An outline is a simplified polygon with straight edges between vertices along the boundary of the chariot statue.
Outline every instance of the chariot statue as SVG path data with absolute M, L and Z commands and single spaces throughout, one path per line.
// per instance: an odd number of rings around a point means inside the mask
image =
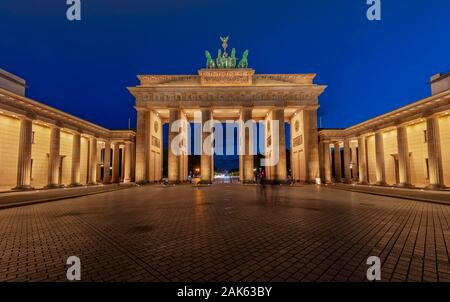
M 226 37 L 220 37 L 222 44 L 223 52 L 221 48 L 218 51 L 217 59 L 213 59 L 209 51 L 205 51 L 206 61 L 206 68 L 211 69 L 216 69 L 214 68 L 223 69 L 246 68 L 248 68 L 248 57 L 249 51 L 247 50 L 243 53 L 242 57 L 237 65 L 238 59 L 236 56 L 236 49 L 232 48 L 230 57 L 227 52 L 229 36 Z

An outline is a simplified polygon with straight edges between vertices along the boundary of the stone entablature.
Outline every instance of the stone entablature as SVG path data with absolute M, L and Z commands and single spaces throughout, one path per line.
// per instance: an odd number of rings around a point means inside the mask
M 18 118 L 22 117 L 26 117 L 44 125 L 54 125 L 64 129 L 78 133 L 95 137 L 106 140 L 111 139 L 125 141 L 134 141 L 135 132 L 130 130 L 124 131 L 120 131 L 110 130 L 74 116 L 57 109 L 4 89 L 0 88 L 0 112 L 9 114 Z
M 202 76 L 160 75 L 142 75 L 137 77 L 141 80 L 141 85 L 128 88 L 135 98 L 137 108 L 153 108 L 166 107 L 193 108 L 214 106 L 219 107 L 233 107 L 254 106 L 273 107 L 277 106 L 303 108 L 318 108 L 318 98 L 325 90 L 326 86 L 313 84 L 314 74 L 272 74 L 254 75 L 253 69 L 204 69 L 199 71 Z M 202 85 L 201 76 L 212 78 L 204 81 L 207 85 Z M 251 74 L 253 83 L 247 78 Z M 241 79 L 235 75 L 238 74 L 246 79 Z M 236 85 L 240 80 L 242 84 Z
M 282 85 L 286 86 L 293 85 L 313 85 L 313 81 L 317 74 L 255 74 L 254 69 L 199 69 L 199 75 L 137 75 L 140 82 L 140 87 L 165 86 L 198 86 L 202 84 L 201 75 L 209 76 L 214 75 L 214 77 L 217 82 L 217 86 L 230 86 L 226 78 L 245 75 L 245 79 L 244 84 L 257 86 L 262 85 Z M 251 76 L 252 81 L 250 83 L 248 77 Z M 233 82 L 231 86 L 235 85 Z
M 202 69 L 198 71 L 199 77 L 200 85 L 205 86 L 251 86 L 253 83 L 253 75 L 255 74 L 255 70 L 251 69 Z
M 353 126 L 343 129 L 325 129 L 320 131 L 319 134 L 322 140 L 351 138 L 355 138 L 363 134 L 369 134 L 379 130 L 387 129 L 392 127 L 396 127 L 403 124 L 407 124 L 415 120 L 424 118 L 450 109 L 450 90 L 446 91 L 410 104 L 398 109 Z
M 112 142 L 112 143 L 119 142 L 133 142 L 135 141 L 136 133 L 134 130 L 111 130 L 109 134 L 108 140 Z

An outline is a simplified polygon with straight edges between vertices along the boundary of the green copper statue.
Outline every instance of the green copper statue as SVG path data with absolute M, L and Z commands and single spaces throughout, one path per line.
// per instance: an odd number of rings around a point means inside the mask
M 238 65 L 238 68 L 247 68 L 248 66 L 248 56 L 249 52 L 250 51 L 246 50 L 243 55 L 243 56 Z
M 236 49 L 232 47 L 231 55 L 227 54 L 228 42 L 229 36 L 225 37 L 225 38 L 221 37 L 223 50 L 219 49 L 218 54 L 216 59 L 213 59 L 209 51 L 205 51 L 205 56 L 207 60 L 206 64 L 206 68 L 210 69 L 214 69 L 216 68 L 220 69 L 248 68 L 248 56 L 249 52 L 247 49 L 244 53 L 242 58 L 239 62 L 239 64 L 237 64 L 238 59 L 236 57 Z
M 232 48 L 231 56 L 230 61 L 229 68 L 236 68 L 237 61 L 236 56 L 236 52 L 235 48 Z
M 216 68 L 216 65 L 209 52 L 210 51 L 205 51 L 205 55 L 207 60 L 206 67 L 209 68 Z
M 222 52 L 219 48 L 218 53 L 218 55 L 216 60 L 216 64 L 217 68 L 223 68 L 223 64 L 224 66 L 223 61 Z

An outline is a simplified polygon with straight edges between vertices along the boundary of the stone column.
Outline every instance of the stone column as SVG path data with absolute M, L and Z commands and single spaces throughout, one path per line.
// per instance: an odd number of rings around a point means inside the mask
M 113 146 L 113 153 L 112 172 L 112 182 L 115 183 L 120 183 L 119 166 L 119 158 L 120 148 L 120 144 L 116 142 Z
M 368 184 L 367 165 L 366 143 L 366 139 L 365 136 L 360 136 L 358 139 L 358 145 L 359 165 L 359 184 Z
M 145 109 L 137 108 L 137 119 L 136 142 L 136 148 L 135 179 L 136 183 L 143 184 L 148 182 L 149 175 L 148 174 L 148 161 L 150 149 L 149 143 L 150 121 L 150 112 Z
M 32 140 L 32 120 L 27 117 L 22 117 L 20 123 L 20 134 L 19 141 L 17 175 L 17 184 L 14 190 L 28 190 L 32 189 L 31 184 L 31 162 Z
M 133 141 L 131 144 L 131 151 L 132 149 L 131 156 L 131 182 L 135 182 L 135 160 L 136 162 L 135 155 L 135 144 Z
M 56 126 L 52 126 L 50 136 L 50 143 L 48 163 L 48 177 L 47 188 L 54 188 L 59 187 L 59 176 L 60 154 L 60 127 Z
M 189 145 L 188 136 L 188 132 L 190 128 L 189 123 L 188 121 L 185 113 L 181 111 L 180 114 L 180 119 L 182 122 L 182 126 L 180 130 L 180 133 L 182 137 L 182 141 L 181 145 L 182 155 L 180 155 L 179 160 L 179 177 L 180 175 L 179 180 L 181 182 L 186 182 L 188 179 L 188 153 L 189 155 L 188 149 Z
M 92 185 L 96 185 L 97 175 L 96 177 L 97 171 L 97 138 L 93 137 L 90 137 L 89 140 L 89 178 L 89 184 Z
M 176 131 L 172 131 L 172 127 L 176 121 L 180 120 L 180 109 L 176 108 L 169 108 L 169 126 L 168 149 L 168 179 L 170 183 L 180 183 L 180 160 L 181 156 L 180 155 L 182 146 L 178 145 L 172 147 L 172 143 L 180 143 L 175 139 L 179 134 L 179 127 Z
M 351 166 L 351 161 L 350 159 L 351 155 L 350 144 L 350 140 L 348 139 L 344 139 L 344 174 L 345 172 L 344 179 L 344 183 L 346 183 L 348 184 L 352 182 L 350 164 Z
M 324 179 L 326 184 L 328 184 L 332 182 L 331 163 L 331 162 L 330 141 L 325 141 L 323 142 L 324 152 L 323 150 L 324 156 L 324 174 L 325 172 Z
M 103 184 L 107 184 L 111 183 L 111 174 L 110 176 L 111 170 L 110 172 L 111 164 L 111 142 L 109 141 L 105 141 L 104 166 Z
M 317 109 L 310 109 L 305 111 L 303 115 L 304 119 L 304 140 L 305 150 L 306 166 L 305 164 L 306 172 L 306 181 L 309 183 L 316 183 L 316 178 L 320 176 L 319 167 L 319 151 L 318 140 L 317 117 Z
M 337 182 L 341 182 L 342 180 L 342 170 L 341 159 L 340 146 L 340 142 L 335 142 L 334 145 L 334 162 L 335 180 Z
M 427 118 L 426 122 L 427 126 L 427 140 L 428 154 L 429 176 L 429 189 L 435 189 L 444 188 L 445 186 L 444 182 L 443 169 L 440 137 L 439 122 L 438 118 L 436 116 L 432 116 Z
M 381 131 L 377 131 L 375 134 L 375 140 L 376 162 L 376 170 L 377 184 L 380 185 L 386 185 L 385 165 L 384 150 L 384 142 L 383 135 Z
M 324 160 L 324 143 L 325 142 L 321 141 L 319 143 L 319 167 L 320 173 L 321 183 L 325 183 L 325 177 Z
M 122 145 L 122 152 L 120 157 L 121 161 L 120 170 L 121 172 L 119 178 L 120 182 L 124 182 L 125 177 L 124 173 L 125 169 L 125 147 L 126 146 Z
M 400 183 L 398 185 L 402 187 L 412 187 L 411 180 L 410 157 L 409 155 L 408 142 L 407 131 L 406 126 L 398 126 L 397 129 L 397 143 L 398 149 L 399 179 Z
M 359 180 L 358 173 L 358 158 L 357 149 L 354 145 L 351 149 L 351 154 L 352 172 L 352 177 L 354 181 L 358 181 Z
M 103 141 L 102 143 L 99 147 L 99 145 L 97 145 L 97 161 L 96 159 L 97 165 L 96 182 L 98 183 L 102 183 L 101 172 L 101 164 L 102 160 L 101 156 L 103 147 Z
M 126 142 L 125 144 L 124 153 L 125 151 L 124 158 L 124 183 L 130 183 L 131 181 L 131 175 L 132 155 L 132 142 Z
M 212 155 L 208 155 L 205 151 L 204 144 L 206 140 L 211 134 L 212 133 L 208 132 L 202 131 L 202 139 L 201 162 L 201 183 L 208 184 L 212 182 L 211 174 L 212 176 Z M 202 117 L 202 129 L 204 129 L 205 123 L 211 120 L 211 109 L 209 108 L 203 108 L 201 109 Z
M 71 179 L 71 186 L 75 187 L 76 186 L 81 186 L 80 172 L 81 152 L 81 134 L 77 132 L 73 134 L 72 154 L 72 158 Z
M 255 183 L 254 174 L 253 167 L 254 169 L 253 156 L 253 129 L 254 131 L 253 125 L 248 124 L 250 128 L 245 127 L 245 123 L 252 120 L 252 107 L 246 107 L 241 109 L 240 124 L 240 153 L 240 161 L 241 165 L 240 168 L 242 177 L 241 181 L 244 183 Z
M 284 116 L 284 108 L 277 108 L 273 110 L 272 117 L 274 121 L 278 121 L 278 142 L 272 141 L 274 148 L 278 147 L 279 159 L 273 170 L 274 172 L 273 179 L 275 183 L 284 183 L 287 181 L 286 158 L 286 150 Z M 277 144 L 277 146 L 274 145 Z

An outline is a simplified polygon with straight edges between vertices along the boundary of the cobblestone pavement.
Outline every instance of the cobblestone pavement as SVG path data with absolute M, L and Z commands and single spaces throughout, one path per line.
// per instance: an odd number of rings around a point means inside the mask
M 189 186 L 167 187 L 141 187 L 72 199 L 1 210 L 0 215 L 0 281 L 66 281 L 67 258 L 72 255 L 80 256 L 82 269 L 81 277 L 83 281 L 365 281 L 367 267 L 366 260 L 369 256 L 379 256 L 382 261 L 382 281 L 450 281 L 449 251 L 450 247 L 450 206 L 337 190 L 318 186 L 260 188 L 256 186 L 226 185 L 215 185 L 211 187 L 194 188 Z
M 367 193 L 377 195 L 387 196 L 399 198 L 409 199 L 421 201 L 426 201 L 440 203 L 450 205 L 450 190 L 435 191 L 423 189 L 412 189 L 389 187 L 380 186 L 372 185 L 356 185 L 339 183 L 327 186 L 338 189 L 346 190 L 363 193 Z
M 15 191 L 4 192 L 0 193 L 0 209 L 28 204 L 44 202 L 75 197 L 95 194 L 130 188 L 133 185 L 127 184 L 111 184 L 109 185 L 104 185 L 86 186 L 70 188 L 63 188 L 42 190 L 20 191 L 19 192 Z

